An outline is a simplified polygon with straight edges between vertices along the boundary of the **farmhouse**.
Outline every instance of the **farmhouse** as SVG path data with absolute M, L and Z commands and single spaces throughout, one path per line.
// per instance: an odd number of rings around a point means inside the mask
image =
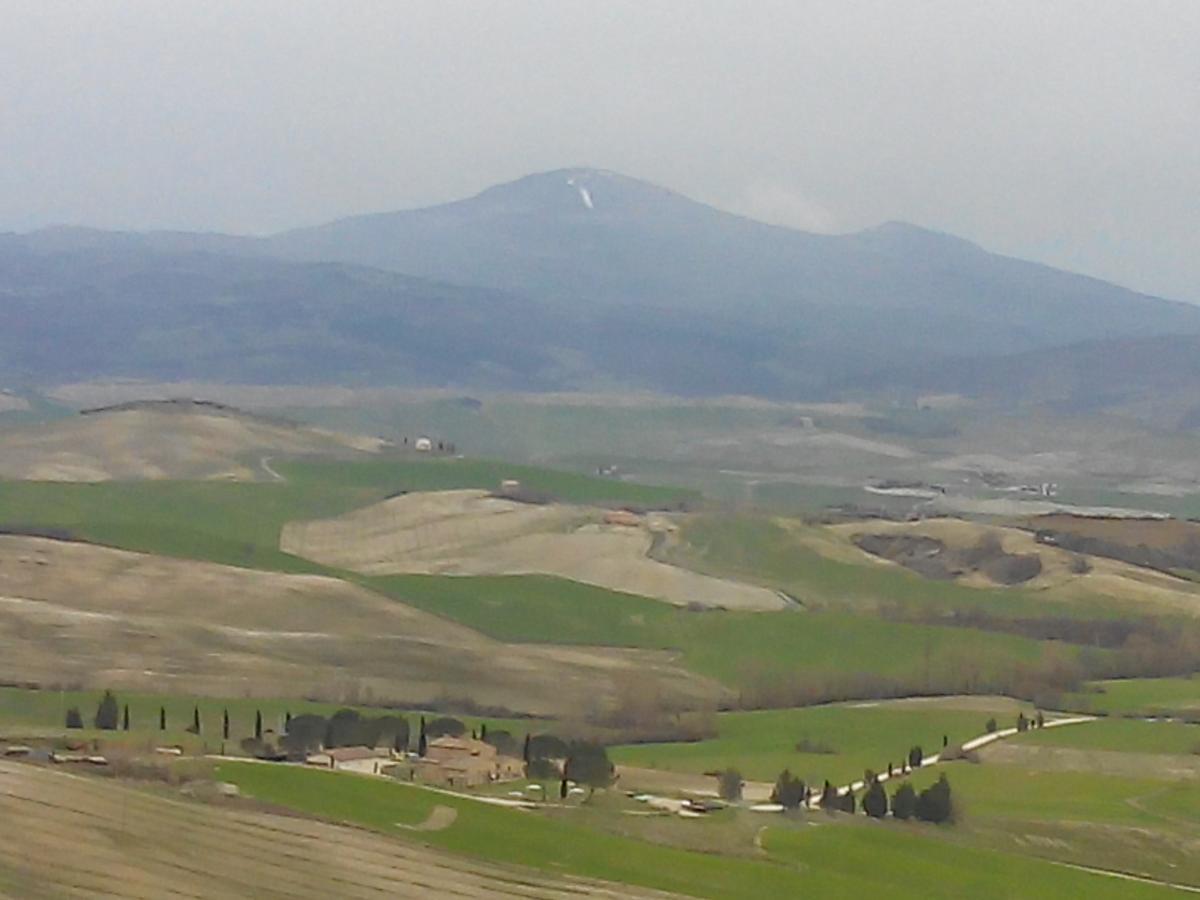
M 307 756 L 306 764 L 342 771 L 348 771 L 366 774 L 384 774 L 385 769 L 392 765 L 391 752 L 385 749 L 361 747 L 341 747 L 327 750 Z
M 495 747 L 483 741 L 466 738 L 443 736 L 428 742 L 425 756 L 414 762 L 414 772 L 421 781 L 451 787 L 474 787 L 492 782 L 515 779 L 523 776 L 523 761 L 517 758 L 499 754 Z
M 414 445 L 415 450 L 419 452 L 431 452 L 433 448 L 433 443 L 430 438 L 422 436 L 417 438 Z

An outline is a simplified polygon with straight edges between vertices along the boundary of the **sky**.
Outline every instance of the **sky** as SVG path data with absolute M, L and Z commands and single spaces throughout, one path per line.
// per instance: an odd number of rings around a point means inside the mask
M 967 237 L 992 250 L 1092 274 L 1152 293 L 1200 302 L 1200 0 L 729 0 L 495 0 L 484 2 L 261 0 L 0 0 L 0 229 L 25 230 L 50 224 L 264 233 L 363 212 L 415 207 L 455 199 L 534 171 L 581 165 L 613 169 L 739 213 L 808 230 L 843 233 L 898 219 Z

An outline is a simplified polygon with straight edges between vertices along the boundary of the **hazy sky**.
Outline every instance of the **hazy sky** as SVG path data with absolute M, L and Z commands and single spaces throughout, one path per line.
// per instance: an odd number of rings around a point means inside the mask
M 879 0 L 702 2 L 698 0 L 452 2 L 348 2 L 0 0 L 0 228 L 23 229 L 51 223 L 263 232 L 359 212 L 428 205 L 538 170 L 581 164 L 614 169 L 746 214 L 814 230 L 845 231 L 897 218 L 971 237 L 989 248 L 1099 275 L 1148 291 L 1200 302 L 1200 0 Z

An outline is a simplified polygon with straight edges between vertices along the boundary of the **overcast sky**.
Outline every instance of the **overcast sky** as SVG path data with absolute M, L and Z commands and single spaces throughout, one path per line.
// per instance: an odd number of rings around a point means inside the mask
M 1196 0 L 868 0 L 703 2 L 699 0 L 427 2 L 349 2 L 0 0 L 0 228 L 25 229 L 51 223 L 265 232 L 354 213 L 432 204 L 539 170 L 584 164 L 613 169 L 739 212 L 812 230 L 848 231 L 897 218 L 960 234 L 995 250 L 1095 274 L 1150 292 L 1200 301 L 1200 2 Z

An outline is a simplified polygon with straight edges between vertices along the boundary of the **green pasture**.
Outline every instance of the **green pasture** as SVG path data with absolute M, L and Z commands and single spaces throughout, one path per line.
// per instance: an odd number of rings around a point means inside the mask
M 1085 692 L 1067 695 L 1064 701 L 1073 709 L 1106 714 L 1171 715 L 1200 715 L 1200 676 L 1176 677 L 1109 680 L 1090 682 Z
M 284 572 L 324 572 L 320 566 L 279 551 L 279 533 L 287 521 L 339 515 L 403 491 L 424 491 L 460 488 L 495 489 L 504 478 L 517 478 L 526 487 L 570 502 L 659 506 L 696 499 L 690 492 L 491 461 L 441 458 L 418 460 L 400 458 L 362 462 L 277 462 L 272 465 L 288 480 L 277 483 L 184 482 L 176 481 L 109 482 L 92 484 L 0 481 L 0 531 L 27 528 L 56 529 L 88 541 L 133 550 Z
M 352 823 L 399 836 L 412 835 L 403 827 L 421 823 L 439 805 L 454 808 L 458 816 L 447 829 L 419 833 L 422 842 L 471 857 L 579 876 L 592 877 L 702 897 L 734 900 L 792 896 L 836 897 L 867 896 L 880 891 L 893 898 L 1025 898 L 1055 900 L 1067 895 L 1100 899 L 1165 896 L 1163 889 L 1119 882 L 1006 853 L 950 847 L 927 836 L 925 827 L 856 827 L 840 824 L 795 829 L 764 818 L 766 859 L 736 857 L 670 847 L 575 823 L 566 811 L 555 817 L 513 810 L 377 779 L 288 766 L 221 762 L 215 776 L 237 784 L 248 797 L 323 818 Z
M 1080 727 L 1072 726 L 1031 731 L 1015 738 L 1021 742 L 1040 746 L 1061 747 L 1134 753 L 1193 754 L 1200 750 L 1200 725 L 1163 721 L 1149 721 L 1134 719 L 1104 718 Z
M 1099 598 L 1093 603 L 1059 600 L 1042 592 L 1015 587 L 987 589 L 962 586 L 953 582 L 929 579 L 899 567 L 863 565 L 828 558 L 800 542 L 793 534 L 769 517 L 744 515 L 699 515 L 691 517 L 682 528 L 682 548 L 675 554 L 680 562 L 709 573 L 766 584 L 788 592 L 808 608 L 851 609 L 907 615 L 935 615 L 954 611 L 985 612 L 1004 617 L 1107 616 L 1118 614 L 1111 601 Z
M 899 767 L 913 745 L 921 746 L 926 756 L 941 750 L 943 736 L 954 745 L 985 733 L 987 720 L 994 715 L 1001 727 L 1012 724 L 1016 714 L 1010 702 L 997 701 L 995 711 L 967 711 L 933 703 L 839 704 L 798 709 L 724 713 L 717 716 L 719 737 L 696 742 L 631 745 L 614 748 L 610 756 L 619 763 L 690 773 L 713 772 L 733 767 L 750 780 L 773 781 L 784 768 L 811 784 L 819 785 L 827 779 L 839 785 L 861 778 L 865 769 L 884 772 L 889 761 Z M 798 752 L 796 745 L 804 740 L 834 752 L 830 753 Z
M 377 590 L 505 641 L 606 645 L 678 651 L 685 666 L 736 688 L 749 689 L 805 677 L 809 687 L 868 689 L 869 678 L 902 682 L 908 691 L 919 692 L 940 685 L 963 691 L 976 690 L 1015 662 L 1036 662 L 1044 651 L 1045 642 L 971 629 L 892 622 L 840 612 L 801 612 L 792 610 L 770 613 L 683 610 L 651 599 L 543 576 L 454 577 L 438 576 L 387 576 L 360 580 Z

